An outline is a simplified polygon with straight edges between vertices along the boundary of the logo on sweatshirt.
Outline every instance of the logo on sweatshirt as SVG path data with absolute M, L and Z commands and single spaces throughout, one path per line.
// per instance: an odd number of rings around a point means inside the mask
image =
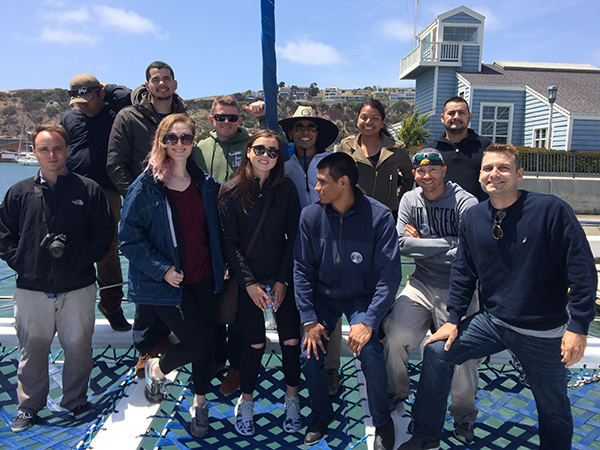
M 361 253 L 357 252 L 352 252 L 350 256 L 351 261 L 356 264 L 360 264 L 363 260 L 363 257 Z
M 84 204 L 82 200 L 80 199 L 76 199 L 72 201 L 72 203 L 79 206 L 83 206 Z

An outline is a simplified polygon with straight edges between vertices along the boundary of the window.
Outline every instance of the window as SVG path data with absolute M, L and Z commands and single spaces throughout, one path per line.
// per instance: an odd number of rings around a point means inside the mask
M 512 104 L 481 104 L 480 127 L 479 134 L 490 138 L 494 143 L 503 144 L 510 143 L 511 139 L 512 123 Z
M 533 141 L 532 146 L 536 148 L 546 148 L 547 146 L 547 138 L 548 128 L 546 127 L 542 127 L 540 128 L 534 128 L 533 131 Z
M 465 27 L 445 26 L 443 34 L 443 41 L 448 42 L 477 42 L 477 27 Z

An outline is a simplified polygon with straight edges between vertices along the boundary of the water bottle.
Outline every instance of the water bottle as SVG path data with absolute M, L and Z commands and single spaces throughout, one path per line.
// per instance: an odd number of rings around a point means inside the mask
M 266 287 L 266 292 L 270 299 L 267 304 L 268 308 L 264 312 L 265 328 L 268 330 L 276 330 L 277 324 L 276 326 L 276 321 L 274 311 L 274 295 L 269 284 Z

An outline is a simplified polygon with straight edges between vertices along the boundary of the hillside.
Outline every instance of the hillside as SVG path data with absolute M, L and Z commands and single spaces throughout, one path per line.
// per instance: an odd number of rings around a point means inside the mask
M 59 122 L 63 115 L 70 110 L 69 102 L 70 98 L 67 89 L 43 90 L 31 89 L 7 91 L 0 91 L 0 135 L 11 136 L 19 136 L 23 125 L 26 111 L 28 116 L 27 130 L 31 132 L 36 125 L 44 123 Z M 340 134 L 336 143 L 346 136 L 357 132 L 356 119 L 360 102 L 330 104 L 316 103 L 310 105 L 316 108 L 318 116 L 326 118 L 334 122 L 340 130 Z M 197 129 L 197 139 L 204 138 L 212 128 L 209 117 L 212 100 L 193 99 L 186 101 L 188 112 L 196 121 Z M 387 122 L 391 124 L 400 121 L 403 114 L 412 110 L 412 105 L 401 101 L 391 104 L 386 110 Z M 280 118 L 290 117 L 294 112 L 297 106 L 293 101 L 280 100 L 278 107 L 278 114 Z M 250 130 L 258 130 L 258 121 L 251 115 L 242 113 L 245 121 L 241 124 Z M 248 103 L 241 102 L 242 107 Z

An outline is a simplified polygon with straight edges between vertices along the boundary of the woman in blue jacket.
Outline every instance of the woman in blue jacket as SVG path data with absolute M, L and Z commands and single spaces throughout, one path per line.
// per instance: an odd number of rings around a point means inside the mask
M 253 394 L 258 377 L 266 341 L 263 313 L 270 299 L 265 290 L 267 285 L 272 286 L 273 300 L 282 355 L 284 377 L 286 385 L 284 431 L 291 433 L 296 432 L 302 425 L 298 395 L 300 376 L 300 317 L 295 304 L 292 282 L 293 248 L 299 222 L 300 204 L 296 187 L 284 172 L 283 142 L 276 131 L 262 130 L 252 136 L 248 142 L 239 167 L 234 178 L 225 183 L 219 197 L 218 206 L 222 230 L 223 252 L 230 269 L 240 283 L 237 315 L 236 319 L 244 338 L 240 369 L 242 394 L 239 398 L 235 410 L 235 429 L 242 435 L 249 436 L 255 433 L 253 413 Z M 248 255 L 248 248 L 264 210 L 266 215 L 256 239 L 255 244 Z
M 216 294 L 222 290 L 224 265 L 220 247 L 218 214 L 216 200 L 220 185 L 203 172 L 189 156 L 194 142 L 195 123 L 185 114 L 172 114 L 163 120 L 156 131 L 147 169 L 134 181 L 125 198 L 119 230 L 119 247 L 130 262 L 128 294 L 129 300 L 140 304 L 153 305 L 161 319 L 165 322 L 180 341 L 159 358 L 151 358 L 145 365 L 145 395 L 149 402 L 162 402 L 165 397 L 165 375 L 184 364 L 191 363 L 195 396 L 190 412 L 192 416 L 190 431 L 195 437 L 202 437 L 208 432 L 208 408 L 206 398 L 212 365 L 212 328 L 215 322 L 214 313 Z

